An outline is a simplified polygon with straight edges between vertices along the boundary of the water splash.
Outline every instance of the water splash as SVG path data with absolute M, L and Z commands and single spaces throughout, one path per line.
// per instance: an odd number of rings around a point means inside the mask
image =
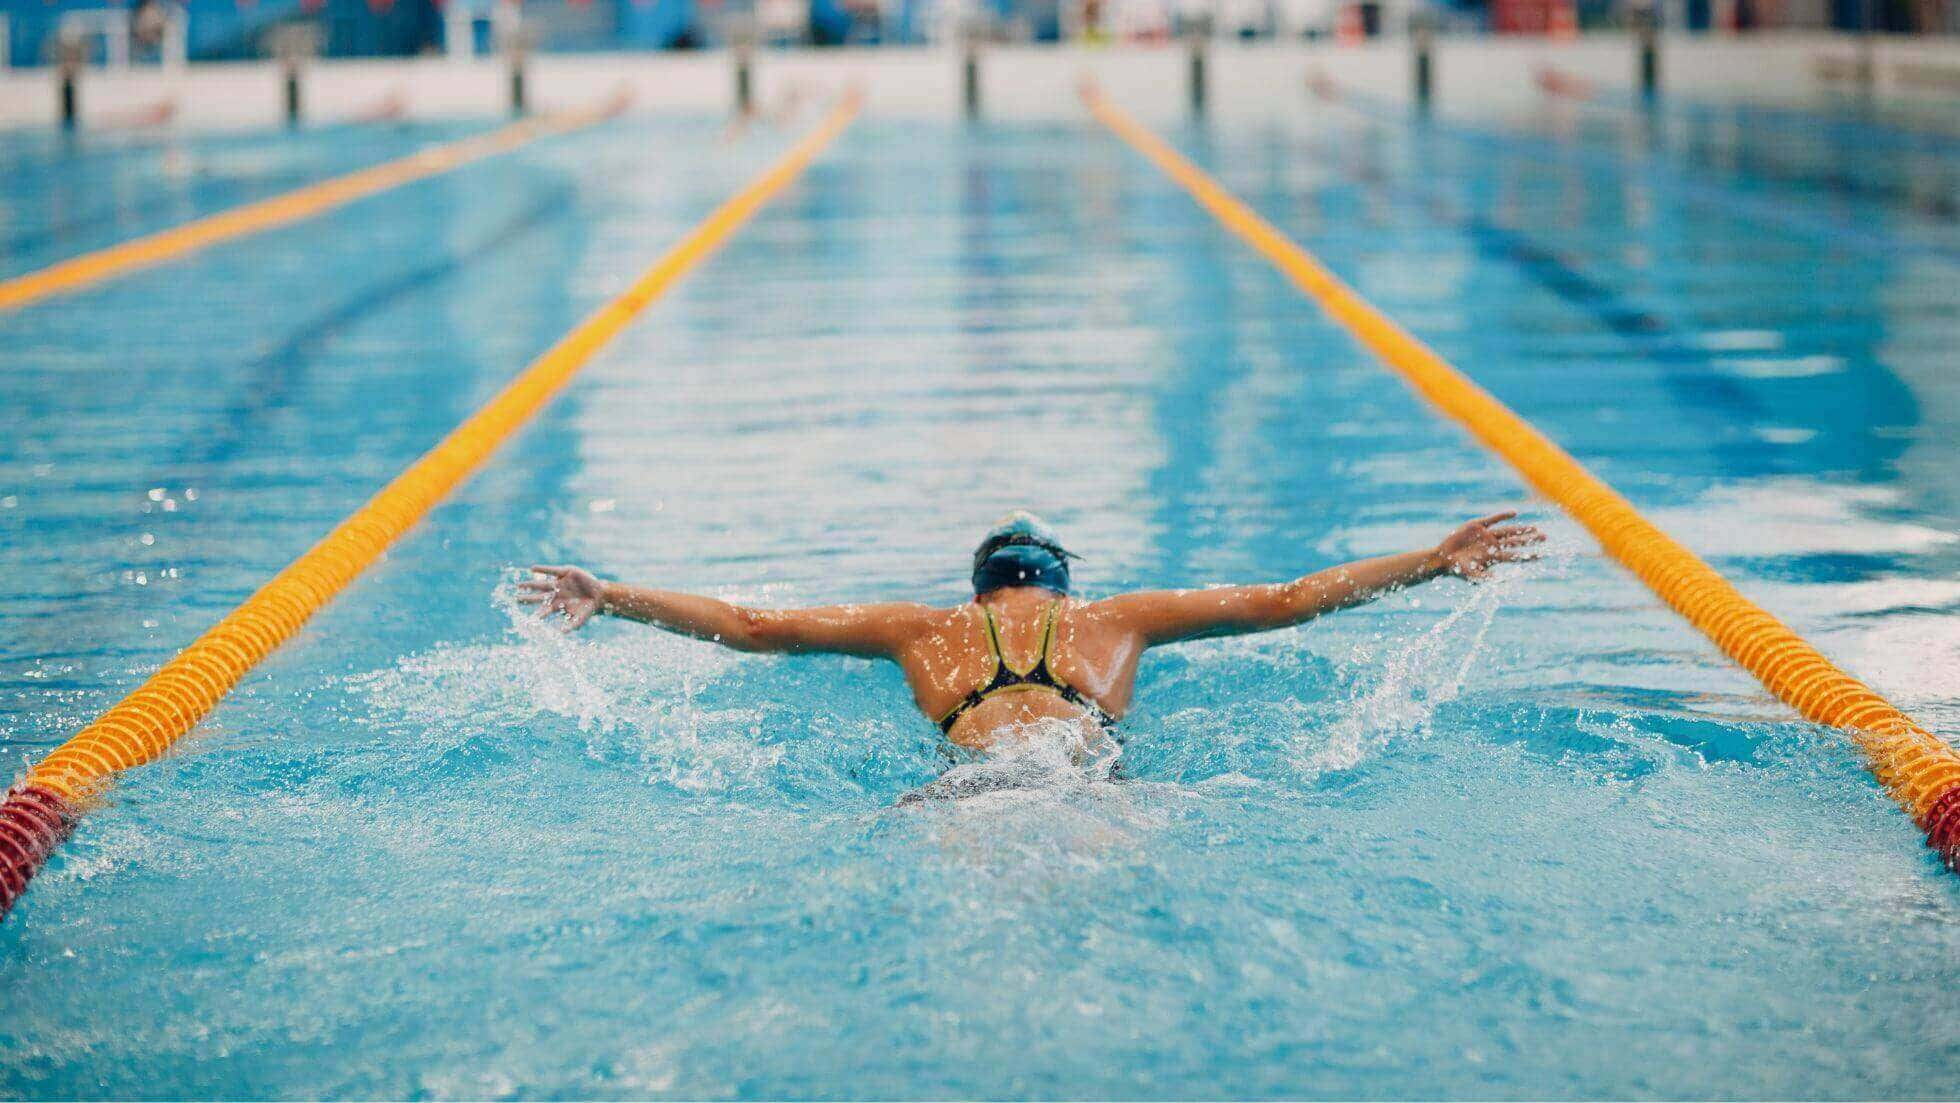
M 1114 779 L 1121 752 L 1120 744 L 1098 734 L 1095 738 L 1083 724 L 1056 719 L 1042 719 L 1003 732 L 985 757 L 964 755 L 937 780 L 900 798 L 900 805 L 913 805 L 931 801 L 968 799 L 1005 794 L 1034 794 L 1039 800 L 1077 792 Z
M 1354 767 L 1397 738 L 1423 734 L 1438 707 L 1458 698 L 1482 649 L 1499 608 L 1521 583 L 1520 574 L 1512 573 L 1472 588 L 1466 596 L 1438 622 L 1412 637 L 1393 644 L 1379 658 L 1371 646 L 1358 647 L 1348 661 L 1379 666 L 1380 675 L 1344 704 L 1334 722 L 1311 734 L 1325 734 L 1310 746 L 1300 746 L 1292 762 L 1299 773 L 1309 778 Z
M 1043 719 L 1008 732 L 988 755 L 956 763 L 936 780 L 905 795 L 880 820 L 925 845 L 912 859 L 951 877 L 967 893 L 988 885 L 980 894 L 993 907 L 1009 900 L 1049 900 L 1083 890 L 1077 878 L 1096 875 L 1141 857 L 1171 821 L 1170 810 L 1196 796 L 1190 788 L 1173 783 L 1124 779 L 1120 766 L 1120 747 L 1112 741 L 1091 737 L 1081 724 Z
M 742 658 L 693 641 L 651 632 L 602 637 L 570 635 L 516 602 L 508 584 L 492 600 L 510 618 L 506 639 L 490 644 L 448 644 L 399 660 L 394 667 L 349 679 L 349 686 L 364 694 L 378 723 L 405 723 L 458 741 L 505 736 L 533 742 L 551 719 L 570 721 L 573 730 L 585 736 L 584 754 L 599 762 L 633 763 L 645 769 L 647 783 L 673 787 L 692 794 L 763 785 L 785 757 L 783 746 L 769 743 L 765 710 L 741 702 L 744 694 L 717 692 Z

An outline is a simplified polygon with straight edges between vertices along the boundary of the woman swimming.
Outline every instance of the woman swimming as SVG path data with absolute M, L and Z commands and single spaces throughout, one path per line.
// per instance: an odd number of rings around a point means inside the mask
M 1530 524 L 1508 524 L 1517 514 L 1506 511 L 1466 523 L 1433 548 L 1355 561 L 1284 583 L 1185 590 L 1139 591 L 1088 602 L 1071 597 L 1070 555 L 1049 527 L 1031 514 L 1016 511 L 988 532 L 973 554 L 973 601 L 951 609 L 906 602 L 775 610 L 744 607 L 707 597 L 603 581 L 577 566 L 540 566 L 520 586 L 520 600 L 541 606 L 541 616 L 562 615 L 573 630 L 602 612 L 747 652 L 839 653 L 899 663 L 919 709 L 939 724 L 951 744 L 983 755 L 1036 723 L 1058 721 L 1080 728 L 1084 747 L 1108 746 L 1107 730 L 1131 703 L 1139 657 L 1149 648 L 1199 638 L 1278 630 L 1447 575 L 1479 581 L 1497 564 L 1527 560 L 1545 536 Z

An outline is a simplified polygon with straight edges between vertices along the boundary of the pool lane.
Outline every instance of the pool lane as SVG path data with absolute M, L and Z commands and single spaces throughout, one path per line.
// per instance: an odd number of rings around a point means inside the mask
M 1940 364 L 1960 333 L 1949 263 L 1912 249 L 1928 226 L 1900 224 L 1873 234 L 1886 249 L 1841 251 L 1836 235 L 1765 236 L 1753 209 L 1709 204 L 1665 185 L 1672 172 L 1631 165 L 1605 177 L 1588 161 L 1542 155 L 1540 140 L 1519 144 L 1437 141 L 1432 127 L 1372 120 L 1331 140 L 1316 127 L 1294 137 L 1313 172 L 1384 181 L 1381 191 L 1428 192 L 1456 205 L 1461 220 L 1428 219 L 1463 239 L 1457 247 L 1383 204 L 1358 209 L 1337 187 L 1324 191 L 1352 233 L 1328 233 L 1328 210 L 1316 220 L 1280 217 L 1397 314 L 1421 320 L 1417 331 L 1501 396 L 1642 501 L 1670 503 L 1731 494 L 1740 486 L 1807 488 L 1776 508 L 1777 521 L 1725 531 L 1696 523 L 1725 569 L 1770 586 L 1865 587 L 1884 610 L 1886 591 L 1936 590 L 1953 564 L 1951 532 L 1960 526 L 1960 505 L 1936 473 L 1956 415 Z M 1888 671 L 1889 687 L 1951 727 L 1951 681 L 1904 675 L 1904 660 L 1863 653 L 1869 669 Z M 1607 331 L 1615 318 L 1665 318 L 1672 334 L 1660 349 L 1616 331 L 1622 349 L 1605 348 L 1571 328 L 1578 311 Z M 1906 521 L 1897 550 L 1875 546 L 1852 527 L 1824 525 L 1831 497 L 1851 503 L 1854 514 Z M 1602 317 L 1580 288 L 1611 288 L 1635 309 Z M 1542 310 L 1505 290 L 1522 281 L 1566 301 L 1568 309 Z M 1259 180 L 1268 209 L 1287 215 L 1299 209 L 1289 194 Z M 1478 223 L 1493 225 L 1525 251 L 1492 250 Z M 1414 258 L 1425 258 L 1434 279 L 1396 281 Z M 1901 598 L 1905 608 L 1947 609 L 1945 600 Z M 1717 454 L 1682 447 L 1689 438 L 1723 442 Z M 1493 263 L 1463 264 L 1464 245 Z M 1471 286 L 1481 309 L 1457 308 Z M 1561 287 L 1570 272 L 1583 274 L 1585 284 Z M 1819 590 L 1799 600 L 1830 602 Z M 1658 375 L 1668 391 L 1647 390 Z
M 0 875 L 0 919 L 27 888 L 28 882 L 70 832 L 71 824 L 104 795 L 116 777 L 165 755 L 263 661 L 381 557 L 557 396 L 587 362 L 794 181 L 856 119 L 862 100 L 850 93 L 801 140 L 644 269 L 629 286 L 570 331 L 334 529 L 117 704 L 34 765 L 0 808 L 0 826 L 9 827 L 10 852 Z
M 1809 720 L 1847 733 L 1867 753 L 1873 774 L 1926 833 L 1927 843 L 1947 866 L 1960 873 L 1960 753 L 1829 660 L 1652 522 L 1548 438 L 1333 275 L 1322 263 L 1099 92 L 1089 91 L 1084 100 L 1096 119 L 1181 186 L 1220 223 L 1279 269 L 1310 299 L 1444 414 L 1513 466 L 1523 480 L 1585 527 L 1604 549 L 1785 703 Z M 1709 395 L 1735 402 L 1739 388 Z
M 1960 140 L 1934 134 L 1895 131 L 1880 124 L 1843 121 L 1805 131 L 1774 113 L 1742 108 L 1723 111 L 1706 105 L 1666 102 L 1653 114 L 1624 105 L 1547 103 L 1523 115 L 1484 117 L 1499 126 L 1535 136 L 1605 148 L 1636 166 L 1650 161 L 1675 170 L 1686 185 L 1709 181 L 1732 192 L 1752 212 L 1771 219 L 1782 206 L 1808 211 L 1831 223 L 1870 228 L 1874 223 L 1898 227 L 1902 237 L 1937 242 L 1951 259 L 1960 229 Z M 1478 118 L 1474 110 L 1460 118 Z
M 1910 214 L 1930 224 L 1951 224 L 1960 218 L 1960 137 L 1925 129 L 1898 128 L 1869 111 L 1839 117 L 1760 106 L 1709 103 L 1676 96 L 1663 97 L 1646 106 L 1629 95 L 1597 94 L 1585 99 L 1546 100 L 1539 108 L 1507 117 L 1509 123 L 1539 133 L 1561 134 L 1616 147 L 1645 149 L 1648 156 L 1671 158 L 1718 177 L 1731 177 L 1739 171 L 1755 181 L 1784 189 L 1784 194 L 1837 205 L 1860 204 L 1873 211 Z
M 453 139 L 482 128 L 478 122 L 343 126 L 219 135 L 173 135 L 138 144 L 104 142 L 100 135 L 49 136 L 38 142 L 13 134 L 3 155 L 9 171 L 0 178 L 0 276 L 14 276 L 95 249 Z
M 1818 145 L 1853 154 L 1908 152 L 1960 159 L 1960 133 L 1944 132 L 1938 129 L 1905 125 L 1878 112 L 1871 105 L 1849 111 L 1821 105 L 1809 111 L 1758 104 L 1704 101 L 1682 96 L 1660 97 L 1651 107 L 1662 118 L 1727 130 L 1772 134 L 1778 139 L 1796 139 L 1795 146 Z M 1603 109 L 1644 113 L 1649 109 L 1630 97 L 1605 94 L 1591 100 Z
M 1714 469 L 1732 475 L 1801 471 L 1850 463 L 1880 467 L 1904 448 L 1895 438 L 1917 416 L 1910 390 L 1860 345 L 1833 333 L 1807 333 L 1768 311 L 1759 311 L 1752 329 L 1726 333 L 1703 324 L 1712 303 L 1736 300 L 1733 285 L 1672 292 L 1655 281 L 1655 265 L 1617 239 L 1613 222 L 1623 214 L 1612 202 L 1597 202 L 1593 181 L 1568 168 L 1535 168 L 1527 158 L 1502 158 L 1477 148 L 1449 157 L 1365 116 L 1358 129 L 1300 146 L 1301 157 L 1337 167 L 1363 188 L 1375 190 L 1472 242 L 1480 254 L 1566 302 L 1593 325 L 1619 339 L 1620 348 L 1598 347 L 1584 370 L 1597 371 L 1620 356 L 1660 368 L 1678 415 L 1692 423 Z M 1697 212 L 1669 204 L 1639 217 L 1700 228 Z M 1565 323 L 1521 319 L 1525 326 L 1561 343 L 1581 343 Z M 1834 366 L 1846 355 L 1861 357 L 1856 388 L 1848 390 Z M 1783 438 L 1781 448 L 1763 448 L 1765 433 Z M 1720 233 L 1733 233 L 1734 219 L 1714 222 Z M 1631 202 L 1652 202 L 1637 193 Z
M 1895 204 L 1830 202 L 1825 180 L 1787 171 L 1779 183 L 1748 167 L 1752 138 L 1743 133 L 1721 138 L 1727 160 L 1744 162 L 1746 167 L 1709 170 L 1648 149 L 1645 141 L 1628 141 L 1628 134 L 1644 135 L 1644 125 L 1624 120 L 1590 123 L 1616 136 L 1616 141 L 1577 141 L 1561 124 L 1521 125 L 1511 116 L 1467 112 L 1423 118 L 1394 102 L 1343 92 L 1341 103 L 1387 122 L 1423 126 L 1444 142 L 1482 149 L 1494 155 L 1539 156 L 1571 162 L 1603 180 L 1637 172 L 1648 185 L 1706 209 L 1739 214 L 1791 238 L 1828 241 L 1840 251 L 1880 255 L 1906 253 L 1960 265 L 1960 231 L 1943 219 L 1925 219 Z M 1590 127 L 1574 124 L 1581 135 Z M 1878 186 L 1860 186 L 1868 193 Z
M 21 309 L 52 297 L 73 293 L 145 268 L 168 264 L 193 253 L 295 222 L 519 148 L 533 141 L 583 129 L 613 116 L 616 103 L 523 118 L 501 127 L 422 149 L 413 154 L 308 185 L 112 245 L 0 281 L 0 311 Z
M 589 297 L 571 299 L 566 265 L 583 251 L 584 223 L 607 203 L 579 185 L 580 159 L 620 171 L 648 172 L 574 136 L 565 153 L 498 163 L 377 198 L 381 212 L 346 211 L 258 237 L 243 255 L 217 251 L 92 291 L 59 310 L 22 312 L 3 320 L 10 357 L 5 382 L 11 424 L 0 453 L 7 505 L 0 518 L 15 534 L 21 569 L 5 599 L 20 620 L 8 634 L 7 658 L 107 706 L 100 692 L 164 658 L 300 551 L 433 439 L 413 426 L 458 420 L 499 380 L 570 326 Z M 76 713 L 23 716 L 11 741 L 44 747 Z M 675 229 L 657 205 L 647 212 L 651 227 Z
M 1841 256 L 1834 239 L 1800 235 L 1774 243 L 1756 238 L 1758 257 L 1744 260 L 1714 244 L 1761 232 L 1751 210 L 1724 208 L 1660 187 L 1632 166 L 1609 177 L 1573 160 L 1540 157 L 1533 144 L 1431 142 L 1427 127 L 1404 129 L 1370 116 L 1340 138 L 1302 146 L 1301 154 L 1416 202 L 1428 216 L 1458 230 L 1505 267 L 1568 302 L 1619 339 L 1623 352 L 1600 346 L 1583 369 L 1595 380 L 1631 354 L 1629 365 L 1657 364 L 1680 392 L 1679 415 L 1694 420 L 1708 446 L 1724 450 L 1723 466 L 1768 464 L 1805 469 L 1851 465 L 1879 471 L 1901 452 L 1916 417 L 1913 396 L 1876 350 L 1886 332 L 1873 326 L 1872 293 L 1886 288 L 1885 317 L 1916 319 L 1923 348 L 1935 347 L 1945 310 L 1939 284 L 1916 284 L 1917 303 L 1899 301 L 1892 273 L 1911 271 L 1909 241 L 1891 256 Z M 1585 340 L 1565 322 L 1519 315 L 1506 326 L 1478 328 L 1503 343 L 1505 334 L 1528 333 L 1538 346 L 1584 353 Z M 1782 441 L 1782 448 L 1760 448 L 1765 434 Z M 1622 226 L 1638 227 L 1632 243 Z M 1611 440 L 1588 445 L 1611 451 Z

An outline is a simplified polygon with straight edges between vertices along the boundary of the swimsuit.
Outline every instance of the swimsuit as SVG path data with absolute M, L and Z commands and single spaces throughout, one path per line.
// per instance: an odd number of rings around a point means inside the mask
M 1050 665 L 1050 655 L 1054 639 L 1057 614 L 1062 602 L 1058 600 L 1049 605 L 1045 616 L 1038 658 L 1029 670 L 1015 671 L 1005 659 L 996 621 L 990 608 L 981 606 L 985 620 L 989 647 L 995 659 L 995 670 L 990 680 L 984 687 L 976 689 L 938 721 L 942 731 L 949 734 L 961 716 L 984 701 L 1000 693 L 1039 690 L 1053 693 L 1066 701 L 1088 710 L 1100 726 L 1109 727 L 1115 719 L 1053 672 Z

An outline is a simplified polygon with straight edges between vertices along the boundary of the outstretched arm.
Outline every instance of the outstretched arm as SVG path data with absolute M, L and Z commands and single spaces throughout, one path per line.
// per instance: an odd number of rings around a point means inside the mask
M 1323 614 L 1372 601 L 1383 594 L 1452 574 L 1475 582 L 1486 576 L 1493 564 L 1533 559 L 1530 547 L 1543 542 L 1545 536 L 1531 525 L 1501 525 L 1517 515 L 1506 511 L 1464 524 L 1436 547 L 1352 562 L 1284 583 L 1191 590 L 1142 592 L 1120 595 L 1095 604 L 1092 611 L 1109 617 L 1140 635 L 1148 647 L 1202 637 L 1252 633 L 1296 626 Z
M 569 630 L 578 628 L 596 614 L 603 613 L 648 623 L 666 630 L 748 652 L 830 652 L 869 657 L 891 657 L 904 647 L 929 611 L 926 606 L 896 603 L 774 610 L 745 607 L 703 596 L 602 581 L 577 566 L 540 566 L 532 568 L 537 577 L 519 583 L 519 600 L 541 606 L 541 615 L 563 614 Z

